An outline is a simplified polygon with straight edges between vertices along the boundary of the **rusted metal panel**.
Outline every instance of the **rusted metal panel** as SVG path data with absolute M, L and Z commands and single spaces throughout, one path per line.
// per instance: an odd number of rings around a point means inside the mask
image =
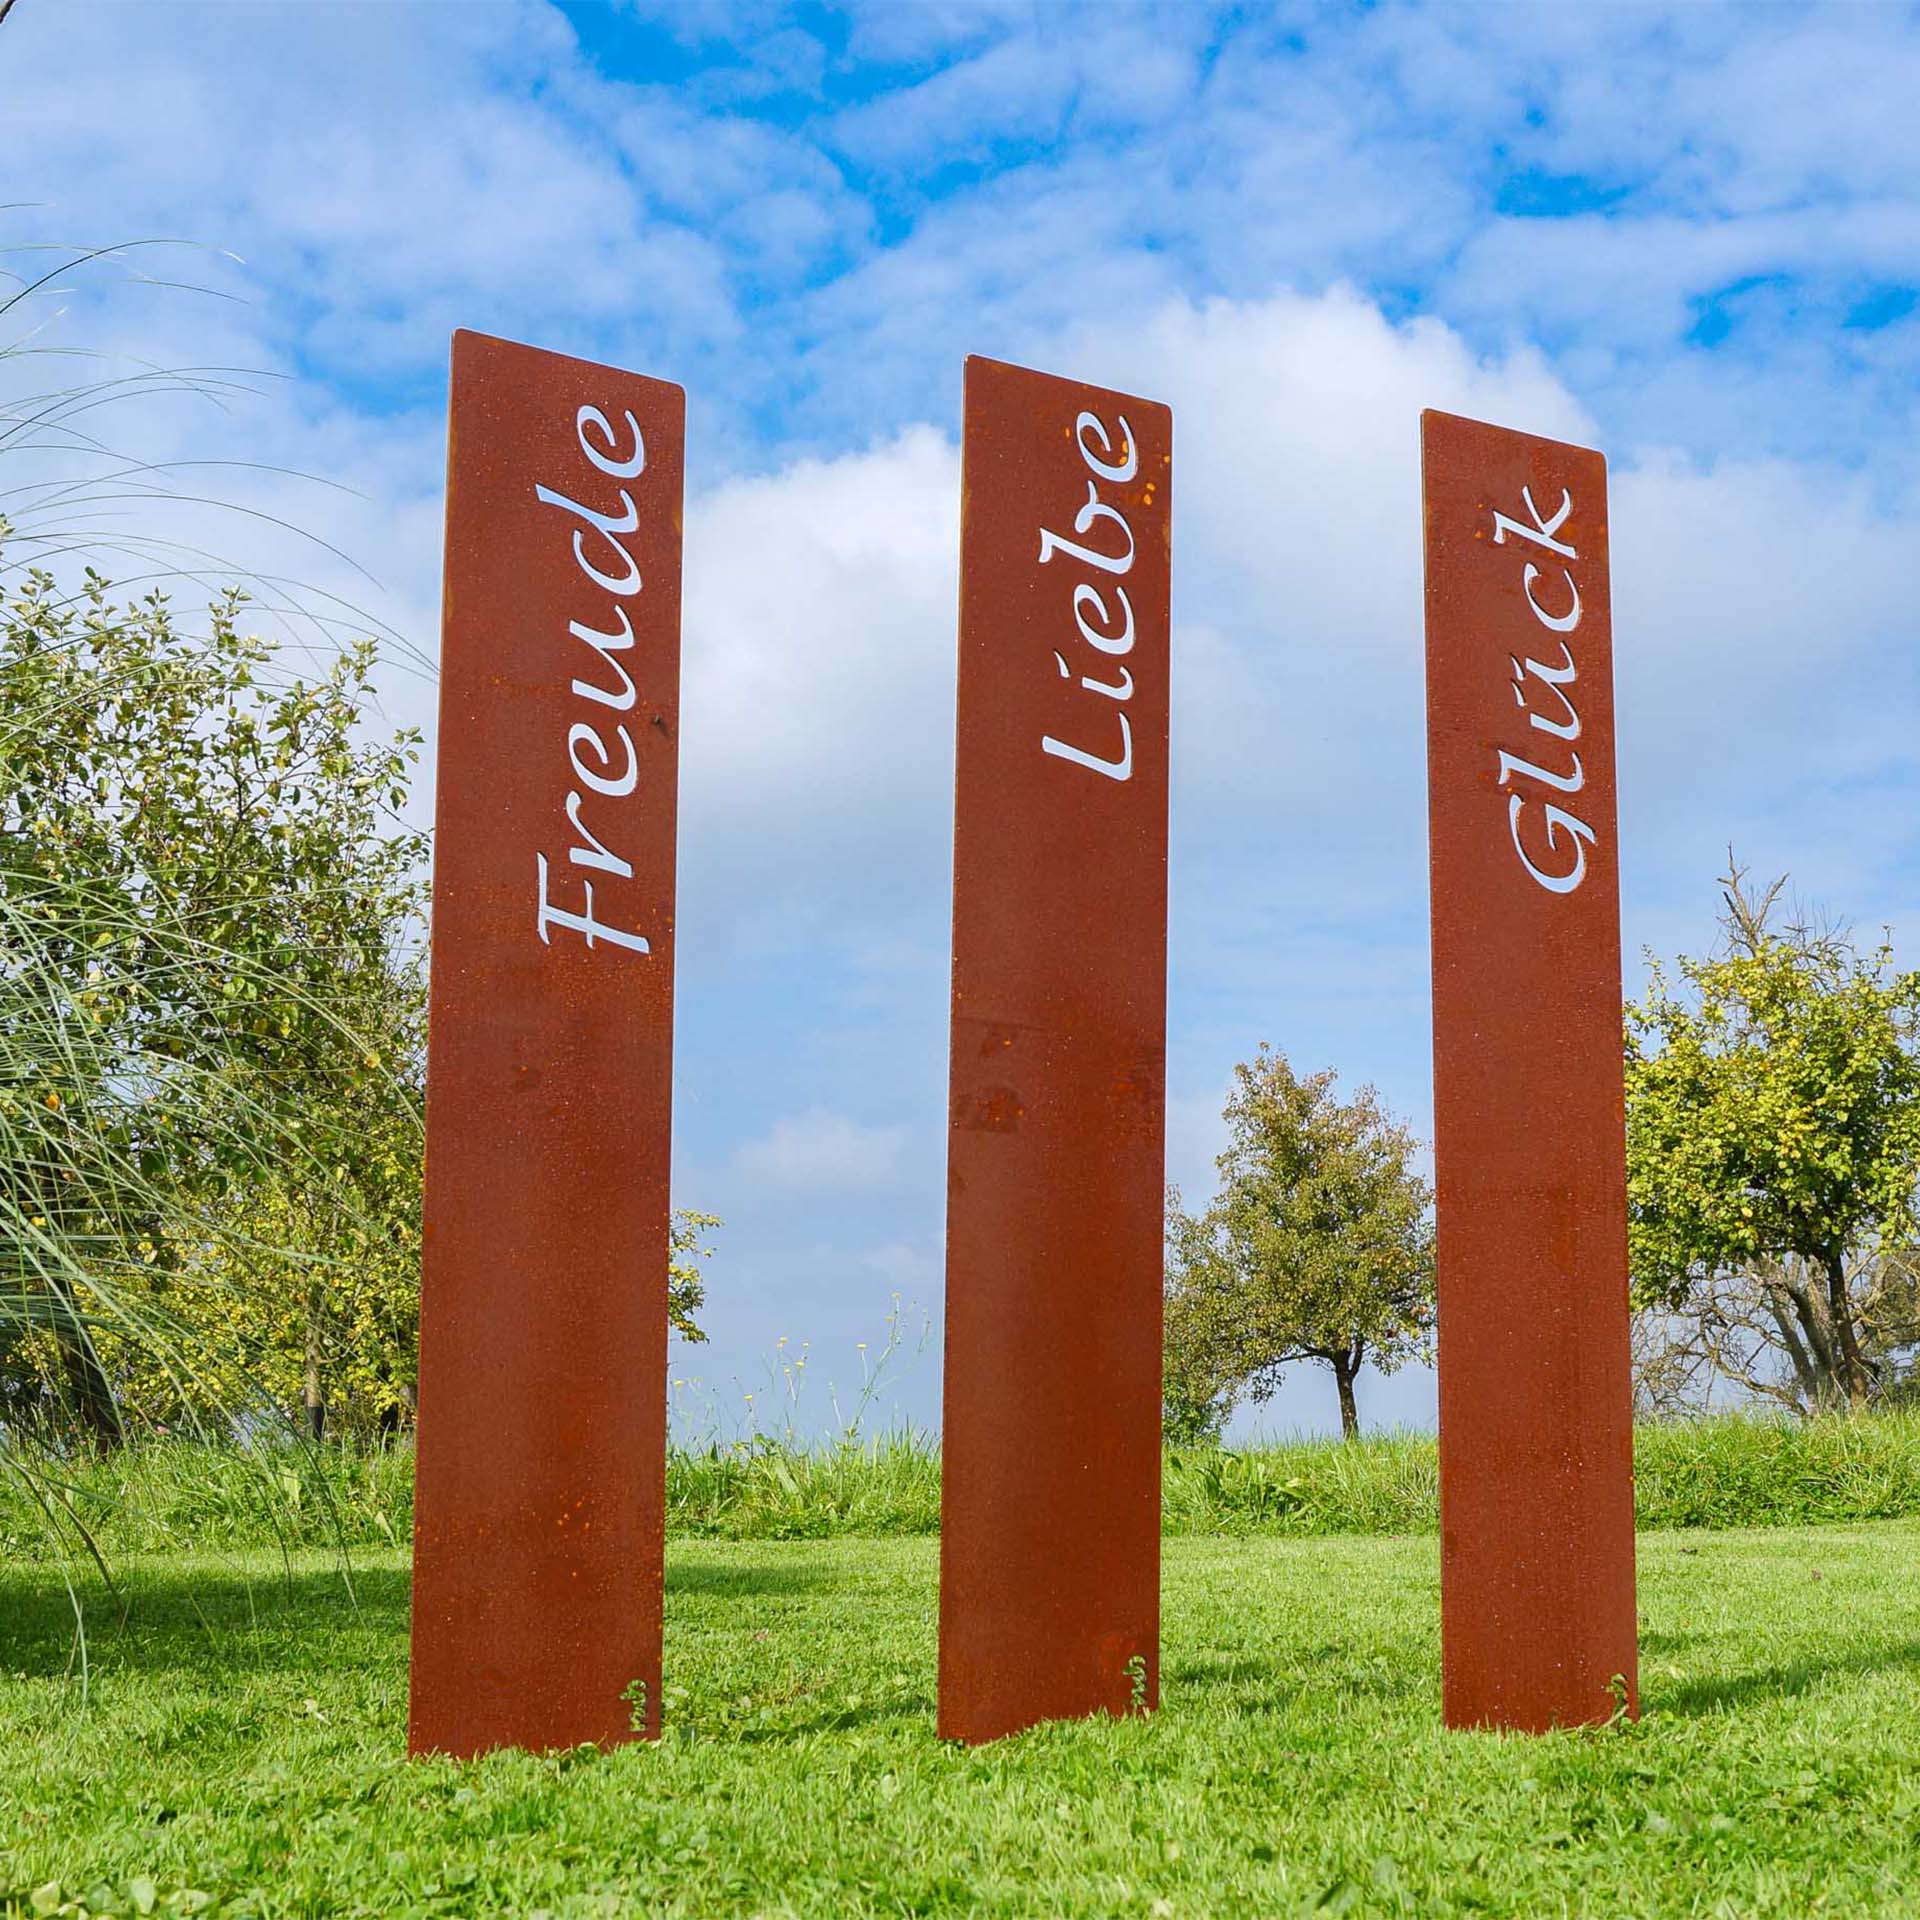
M 1444 1714 L 1449 1724 L 1535 1729 L 1604 1720 L 1637 1686 L 1618 857 L 1605 459 L 1598 453 L 1431 411 L 1423 419 L 1438 1264 Z
M 946 1737 L 986 1741 L 1046 1719 L 1156 1705 L 1158 1668 L 1171 414 L 1158 403 L 974 357 L 966 365 L 957 749 L 938 1729 Z
M 670 1115 L 684 393 L 677 386 L 465 331 L 454 336 L 437 783 L 410 1744 L 415 1752 L 560 1747 L 633 1738 L 628 1686 L 644 1686 L 648 1733 L 659 1729 Z

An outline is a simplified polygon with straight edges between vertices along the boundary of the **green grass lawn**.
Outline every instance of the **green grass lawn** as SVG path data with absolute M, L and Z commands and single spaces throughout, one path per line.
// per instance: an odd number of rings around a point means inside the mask
M 1302 1912 L 1701 1915 L 1920 1914 L 1920 1524 L 1901 1521 L 1826 1530 L 1665 1534 L 1643 1540 L 1644 1721 L 1538 1739 L 1443 1733 L 1438 1726 L 1437 1549 L 1431 1538 L 1171 1540 L 1166 1547 L 1165 1706 L 1156 1718 L 1050 1727 L 981 1751 L 944 1747 L 932 1734 L 937 1543 L 926 1539 L 676 1543 L 669 1560 L 668 1738 L 655 1749 L 420 1764 L 403 1760 L 407 1584 L 400 1552 L 355 1555 L 356 1609 L 327 1555 L 233 1559 L 152 1558 L 122 1568 L 128 1619 L 92 1602 L 87 1699 L 68 1673 L 74 1618 L 52 1568 L 0 1573 L 0 1911 L 253 1914 L 1282 1915 Z

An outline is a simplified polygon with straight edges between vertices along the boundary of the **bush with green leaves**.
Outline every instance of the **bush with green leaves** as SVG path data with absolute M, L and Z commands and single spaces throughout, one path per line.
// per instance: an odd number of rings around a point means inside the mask
M 1886 943 L 1865 954 L 1841 931 L 1778 921 L 1779 883 L 1757 895 L 1736 867 L 1723 879 L 1723 942 L 1707 959 L 1679 959 L 1676 984 L 1659 965 L 1627 1017 L 1628 1202 L 1633 1286 L 1642 1314 L 1638 1359 L 1643 1400 L 1678 1405 L 1700 1396 L 1715 1378 L 1807 1414 L 1836 1404 L 1857 1407 L 1903 1388 L 1920 1334 L 1920 1209 L 1920 972 L 1896 970 Z
M 131 1416 L 158 1427 L 298 1409 L 308 1431 L 394 1432 L 410 1423 L 417 1340 L 424 1030 L 425 837 L 402 817 L 418 736 L 377 730 L 372 643 L 342 648 L 316 676 L 285 672 L 274 648 L 242 631 L 236 597 L 216 603 L 206 633 L 189 634 L 161 595 L 116 608 L 98 578 L 72 596 L 38 573 L 0 606 L 0 912 L 7 928 L 0 1096 L 0 1254 L 7 1274 L 0 1367 L 13 1416 L 111 1443 Z M 671 1306 L 676 1331 L 696 1341 L 704 1215 L 676 1215 Z

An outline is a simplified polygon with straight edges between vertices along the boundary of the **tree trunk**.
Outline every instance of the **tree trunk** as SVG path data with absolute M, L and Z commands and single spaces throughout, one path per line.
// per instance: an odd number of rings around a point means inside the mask
M 411 1428 L 413 1421 L 414 1398 L 412 1386 L 403 1383 L 394 1390 L 394 1397 L 381 1406 L 376 1423 L 378 1433 L 383 1442 L 395 1442 Z
M 1359 1363 L 1357 1357 L 1344 1353 L 1336 1353 L 1332 1359 L 1338 1390 L 1343 1440 L 1356 1440 L 1359 1435 L 1359 1423 L 1354 1388 Z
M 320 1290 L 315 1286 L 308 1293 L 305 1333 L 303 1395 L 306 1421 L 309 1439 L 317 1443 L 323 1438 L 326 1416 L 322 1377 L 323 1350 Z
M 87 1440 L 104 1451 L 116 1448 L 124 1442 L 125 1433 L 111 1384 L 70 1291 L 56 1280 L 52 1285 L 62 1307 L 55 1331 L 65 1385 L 76 1426 Z
M 1830 1312 L 1806 1279 L 1785 1278 L 1783 1282 L 1805 1336 L 1817 1379 L 1817 1393 L 1811 1411 L 1820 1411 L 1831 1406 L 1840 1393 L 1845 1391 L 1842 1357 L 1835 1350 L 1835 1333 Z M 1807 1270 L 1804 1263 L 1796 1261 L 1793 1268 L 1804 1275 Z
M 1821 1396 L 1821 1385 L 1814 1352 L 1805 1331 L 1810 1318 L 1803 1298 L 1793 1295 L 1784 1278 L 1767 1271 L 1762 1278 L 1763 1299 L 1787 1352 L 1804 1412 L 1817 1412 Z
M 1850 1406 L 1857 1411 L 1865 1407 L 1869 1398 L 1870 1376 L 1859 1346 L 1850 1300 L 1847 1294 L 1844 1259 L 1837 1251 L 1827 1257 L 1826 1266 L 1829 1311 L 1837 1337 L 1843 1368 L 1843 1381 Z

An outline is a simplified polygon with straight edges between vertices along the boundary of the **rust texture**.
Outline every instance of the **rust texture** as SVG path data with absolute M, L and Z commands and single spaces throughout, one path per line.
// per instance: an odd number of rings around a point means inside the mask
M 1605 460 L 1598 453 L 1431 411 L 1423 419 L 1438 1268 L 1444 1714 L 1449 1725 L 1538 1729 L 1605 1720 L 1637 1686 L 1618 857 Z
M 684 395 L 677 386 L 464 331 L 454 336 L 437 779 L 410 1748 L 464 1755 L 507 1745 L 539 1750 L 633 1739 L 629 1685 L 643 1686 L 648 1733 L 657 1732 L 660 1694 L 673 953 Z
M 1138 1710 L 1158 1703 L 1158 1667 L 1171 417 L 1165 405 L 974 357 L 966 365 L 958 692 L 938 1724 L 942 1736 L 982 1742 L 1050 1718 Z

